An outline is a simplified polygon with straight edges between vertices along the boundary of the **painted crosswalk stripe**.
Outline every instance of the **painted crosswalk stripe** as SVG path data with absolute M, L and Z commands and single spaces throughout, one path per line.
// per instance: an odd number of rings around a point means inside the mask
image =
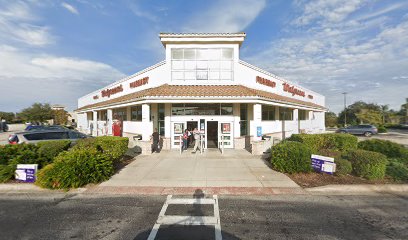
M 166 200 L 159 214 L 158 218 L 149 235 L 148 240 L 153 240 L 155 239 L 161 225 L 197 225 L 214 226 L 215 232 L 215 240 L 222 240 L 221 227 L 219 211 L 218 199 L 218 195 L 213 195 L 213 198 L 197 198 L 191 199 L 179 198 L 173 199 L 172 195 L 168 195 Z M 165 215 L 166 210 L 170 204 L 180 204 L 185 205 L 190 204 L 213 205 L 214 209 L 214 216 L 183 216 Z

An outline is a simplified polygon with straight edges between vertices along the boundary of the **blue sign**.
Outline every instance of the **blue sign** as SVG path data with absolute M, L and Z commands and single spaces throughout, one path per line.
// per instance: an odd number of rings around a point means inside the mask
M 333 174 L 333 171 L 334 173 L 336 169 L 336 165 L 334 162 L 334 158 L 327 157 L 318 155 L 312 155 L 311 158 L 311 165 L 313 169 L 317 172 L 324 172 L 329 174 Z
M 36 174 L 38 166 L 37 164 L 17 164 L 17 168 L 15 172 L 15 179 L 18 180 L 25 182 L 29 182 L 31 183 L 35 182 L 36 178 Z
M 262 128 L 263 127 L 259 126 L 257 128 L 257 137 L 262 137 Z

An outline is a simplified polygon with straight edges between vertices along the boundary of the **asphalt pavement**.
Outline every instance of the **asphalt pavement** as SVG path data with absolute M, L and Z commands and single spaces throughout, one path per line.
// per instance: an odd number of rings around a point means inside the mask
M 219 210 L 222 239 L 371 239 L 408 239 L 408 194 L 379 194 L 363 196 L 297 195 L 248 196 L 219 196 Z M 168 196 L 156 196 L 46 193 L 2 194 L 0 198 L 0 239 L 147 239 L 161 212 Z M 180 225 L 161 225 L 155 239 L 215 239 L 214 226 Z M 211 216 L 215 212 L 206 206 L 186 204 L 167 208 L 164 215 L 198 215 Z M 179 198 L 191 198 L 194 196 L 179 196 Z

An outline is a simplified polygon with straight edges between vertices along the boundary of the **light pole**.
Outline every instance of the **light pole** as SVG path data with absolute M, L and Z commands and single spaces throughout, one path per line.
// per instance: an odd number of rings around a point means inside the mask
M 343 92 L 342 94 L 344 95 L 344 127 L 346 127 L 347 123 L 347 116 L 346 118 L 347 113 L 346 102 L 346 98 L 347 92 Z

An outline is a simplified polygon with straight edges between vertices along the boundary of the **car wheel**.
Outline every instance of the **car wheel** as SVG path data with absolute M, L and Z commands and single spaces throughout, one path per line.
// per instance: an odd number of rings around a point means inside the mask
M 366 132 L 365 131 L 364 136 L 369 137 L 373 134 L 370 132 Z

